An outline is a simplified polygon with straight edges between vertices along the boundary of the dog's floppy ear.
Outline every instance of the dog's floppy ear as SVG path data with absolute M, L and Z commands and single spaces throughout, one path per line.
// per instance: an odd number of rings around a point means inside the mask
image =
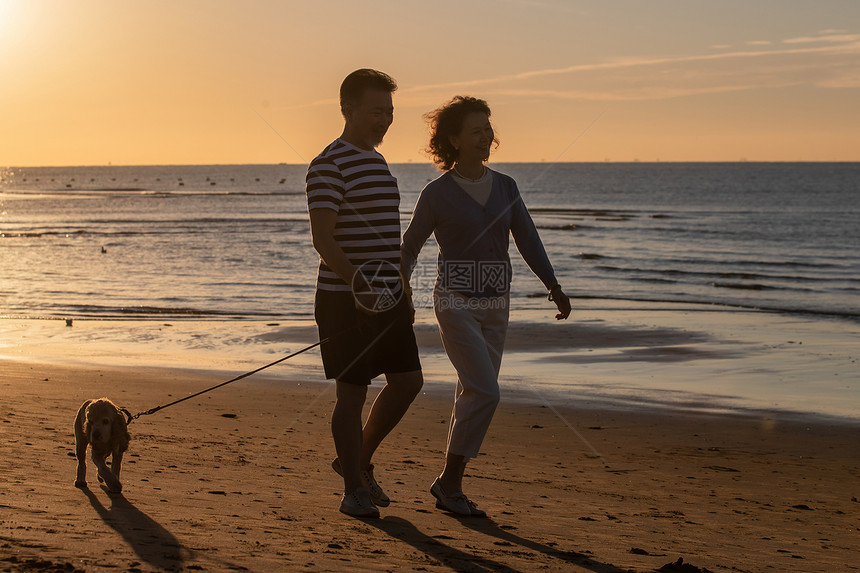
M 127 409 L 115 407 L 112 413 L 111 420 L 111 434 L 116 442 L 122 445 L 124 450 L 130 439 L 127 428 L 126 416 L 130 419 Z
M 89 412 L 91 405 L 95 402 L 92 400 L 85 402 L 83 409 L 82 410 L 82 429 L 84 434 L 89 437 L 91 429 L 91 426 L 89 418 Z
M 111 429 L 111 435 L 119 435 L 114 433 L 121 431 L 123 426 L 123 418 L 121 414 L 118 409 L 113 408 L 110 413 Z

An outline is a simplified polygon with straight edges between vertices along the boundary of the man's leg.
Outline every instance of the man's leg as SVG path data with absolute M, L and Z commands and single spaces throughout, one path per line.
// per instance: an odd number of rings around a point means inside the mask
M 342 468 L 344 481 L 344 490 L 346 494 L 353 492 L 362 485 L 360 477 L 360 461 L 362 450 L 362 411 L 367 391 L 367 386 L 336 381 L 337 401 L 332 415 L 331 428 L 337 454 Z
M 362 433 L 362 440 L 361 453 L 359 461 L 361 470 L 370 467 L 372 457 L 376 450 L 383 440 L 401 420 L 423 385 L 423 375 L 421 370 L 402 373 L 386 373 L 387 382 L 373 403 Z

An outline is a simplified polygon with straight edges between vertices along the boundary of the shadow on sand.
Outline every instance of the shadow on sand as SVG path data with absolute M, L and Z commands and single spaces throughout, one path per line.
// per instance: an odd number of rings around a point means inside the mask
M 575 551 L 564 551 L 552 546 L 525 538 L 515 534 L 508 530 L 501 527 L 491 519 L 460 518 L 454 517 L 466 527 L 479 533 L 499 539 L 499 544 L 508 544 L 521 547 L 536 552 L 542 553 L 550 557 L 574 564 L 584 569 L 600 573 L 627 573 L 628 569 L 621 569 L 611 564 L 601 563 L 586 555 Z
M 362 520 L 366 524 L 376 527 L 393 537 L 407 543 L 427 556 L 457 571 L 481 573 L 482 572 L 501 572 L 514 573 L 518 570 L 488 557 L 484 557 L 449 546 L 441 541 L 422 532 L 409 521 L 399 517 L 387 516 L 384 519 Z M 565 551 L 515 535 L 501 528 L 493 520 L 487 519 L 462 518 L 457 521 L 478 533 L 498 538 L 502 544 L 516 545 L 531 551 L 542 553 L 549 557 L 598 573 L 628 573 L 610 564 L 600 563 L 584 554 L 572 551 Z
M 141 560 L 156 568 L 169 571 L 182 569 L 184 561 L 191 557 L 191 551 L 182 546 L 175 536 L 147 515 L 138 509 L 121 494 L 114 493 L 108 494 L 111 501 L 110 507 L 106 508 L 98 497 L 90 489 L 82 489 L 92 505 L 103 521 L 116 531 L 133 550 Z

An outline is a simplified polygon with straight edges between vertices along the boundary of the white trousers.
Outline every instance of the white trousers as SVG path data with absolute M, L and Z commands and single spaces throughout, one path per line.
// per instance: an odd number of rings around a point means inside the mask
M 469 298 L 457 293 L 437 289 L 434 293 L 434 308 L 444 348 L 458 375 L 458 379 L 448 436 L 446 453 L 472 458 L 477 456 L 492 419 L 500 398 L 498 379 L 509 316 L 509 297 L 485 298 Z

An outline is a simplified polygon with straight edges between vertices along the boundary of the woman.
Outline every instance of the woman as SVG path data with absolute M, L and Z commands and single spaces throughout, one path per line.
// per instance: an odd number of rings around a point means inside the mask
M 489 119 L 490 109 L 485 101 L 470 97 L 459 96 L 426 116 L 432 132 L 428 151 L 436 164 L 444 173 L 425 187 L 420 195 L 401 247 L 402 268 L 406 279 L 412 274 L 420 249 L 433 232 L 439 247 L 436 284 L 434 290 L 434 309 L 445 350 L 459 376 L 449 429 L 444 470 L 431 486 L 437 507 L 461 515 L 487 517 L 462 491 L 462 480 L 467 461 L 477 455 L 499 400 L 498 376 L 508 321 L 511 269 L 508 248 L 511 234 L 526 263 L 547 288 L 549 299 L 558 306 L 557 320 L 567 319 L 571 310 L 569 299 L 561 290 L 534 224 L 521 198 L 514 179 L 485 167 L 492 146 L 498 144 Z

